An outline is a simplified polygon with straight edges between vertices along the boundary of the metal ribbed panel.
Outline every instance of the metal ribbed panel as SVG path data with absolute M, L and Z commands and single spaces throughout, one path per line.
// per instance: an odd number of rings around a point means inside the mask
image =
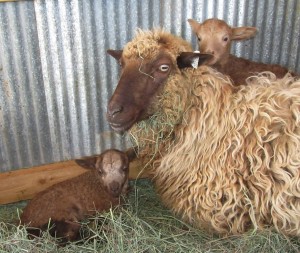
M 299 59 L 300 1 L 294 0 L 267 0 L 263 1 L 249 0 L 147 0 L 143 1 L 129 0 L 89 0 L 85 1 L 75 0 L 38 0 L 0 3 L 0 170 L 4 171 L 70 159 L 78 157 L 96 154 L 109 147 L 126 148 L 125 138 L 111 132 L 105 120 L 107 102 L 113 91 L 118 80 L 118 66 L 114 59 L 107 56 L 106 52 L 108 48 L 119 49 L 132 38 L 137 27 L 148 29 L 154 27 L 161 27 L 192 42 L 195 49 L 197 44 L 186 19 L 193 18 L 201 22 L 208 18 L 215 17 L 224 19 L 233 26 L 255 26 L 259 28 L 259 33 L 254 39 L 235 44 L 232 52 L 237 55 L 259 61 L 282 64 L 300 73 Z
M 43 83 L 39 53 L 39 47 L 36 29 L 34 8 L 32 2 L 22 2 L 18 3 L 8 3 L 0 4 L 0 54 L 2 66 L 0 92 L 0 106 L 2 111 L 0 139 L 1 155 L 1 169 L 4 170 L 22 167 L 26 165 L 42 163 L 53 160 L 49 151 L 52 147 L 48 145 L 47 140 L 49 136 L 49 127 L 46 123 L 47 117 L 47 109 L 44 104 L 45 96 L 43 89 Z M 49 158 L 44 157 L 48 154 Z

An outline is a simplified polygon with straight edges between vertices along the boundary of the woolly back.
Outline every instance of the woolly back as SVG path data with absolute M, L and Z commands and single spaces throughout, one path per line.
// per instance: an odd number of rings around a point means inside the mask
M 195 70 L 185 70 L 170 76 L 159 99 L 156 113 L 149 119 L 139 123 L 131 129 L 131 133 L 145 155 L 153 157 L 148 160 L 153 171 L 155 184 L 164 204 L 187 221 L 198 226 L 210 228 L 219 233 L 242 233 L 250 227 L 263 228 L 272 224 L 278 230 L 291 235 L 299 234 L 300 229 L 299 218 L 300 213 L 299 204 L 300 189 L 299 185 L 300 177 L 300 82 L 288 75 L 282 79 L 276 79 L 275 75 L 267 73 L 248 79 L 249 85 L 234 88 L 229 80 L 222 75 L 207 67 L 201 67 Z

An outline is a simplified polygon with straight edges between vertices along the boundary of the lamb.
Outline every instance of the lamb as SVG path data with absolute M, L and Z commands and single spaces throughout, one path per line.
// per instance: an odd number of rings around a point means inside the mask
M 288 69 L 276 64 L 266 64 L 252 61 L 234 56 L 235 55 L 230 54 L 231 44 L 233 40 L 244 40 L 255 36 L 257 29 L 254 27 L 237 27 L 233 28 L 228 25 L 224 20 L 214 19 L 208 19 L 201 24 L 192 19 L 188 19 L 188 20 L 193 32 L 197 35 L 200 52 L 213 54 L 214 58 L 206 64 L 209 65 L 226 75 L 230 76 L 235 85 L 246 84 L 246 79 L 257 72 L 269 71 L 273 72 L 278 78 L 283 78 L 288 71 Z
M 29 234 L 39 236 L 41 231 L 46 229 L 49 225 L 54 227 L 50 231 L 51 234 L 61 238 L 65 241 L 72 241 L 79 238 L 80 222 L 84 218 L 99 212 L 106 211 L 121 204 L 122 199 L 120 198 L 121 194 L 126 194 L 128 188 L 129 156 L 119 150 L 109 149 L 104 152 L 99 156 L 78 160 L 75 161 L 81 166 L 90 170 L 78 176 L 56 184 L 41 192 L 34 198 L 29 203 L 24 209 L 20 219 L 22 224 L 27 225 Z
M 274 229 L 283 234 L 293 236 L 300 236 L 300 81 L 288 74 L 280 80 L 271 72 L 265 72 L 248 79 L 249 85 L 234 86 L 228 77 L 208 66 L 190 68 L 198 57 L 200 65 L 211 59 L 210 55 L 189 52 L 190 48 L 182 39 L 161 30 L 150 31 L 138 31 L 136 37 L 121 50 L 107 52 L 120 62 L 122 67 L 119 82 L 108 104 L 107 119 L 112 129 L 118 132 L 128 131 L 138 147 L 138 155 L 148 162 L 148 167 L 153 174 L 153 180 L 162 202 L 178 216 L 195 226 L 222 235 L 241 234 L 251 229 Z

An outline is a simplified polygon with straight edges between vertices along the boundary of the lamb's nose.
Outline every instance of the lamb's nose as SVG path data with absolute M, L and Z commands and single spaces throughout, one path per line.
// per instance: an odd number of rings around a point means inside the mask
M 116 182 L 112 182 L 110 185 L 110 191 L 116 195 L 118 195 L 120 191 L 120 187 L 118 183 Z

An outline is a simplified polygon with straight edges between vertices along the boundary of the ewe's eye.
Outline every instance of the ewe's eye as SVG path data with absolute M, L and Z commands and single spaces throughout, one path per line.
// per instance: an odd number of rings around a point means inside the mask
M 167 72 L 169 69 L 169 65 L 163 64 L 159 66 L 159 70 L 163 72 Z
M 227 42 L 229 38 L 227 37 L 229 36 L 225 36 L 224 38 L 223 36 L 223 41 Z
M 198 39 L 199 43 L 201 40 L 201 38 L 199 36 Z

